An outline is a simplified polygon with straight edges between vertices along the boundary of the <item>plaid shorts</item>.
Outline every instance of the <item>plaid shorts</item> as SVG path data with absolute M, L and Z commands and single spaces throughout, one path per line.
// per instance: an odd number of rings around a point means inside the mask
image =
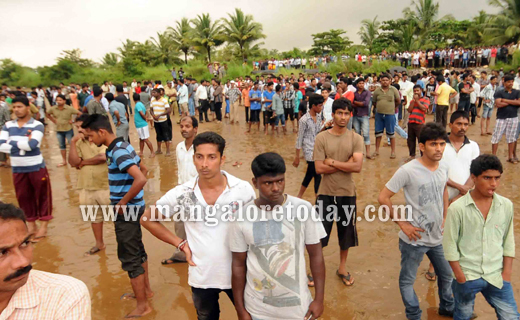
M 492 144 L 498 144 L 504 133 L 506 134 L 506 139 L 507 143 L 512 143 L 516 141 L 516 135 L 518 128 L 518 117 L 514 117 L 516 118 L 497 119 L 491 141 Z

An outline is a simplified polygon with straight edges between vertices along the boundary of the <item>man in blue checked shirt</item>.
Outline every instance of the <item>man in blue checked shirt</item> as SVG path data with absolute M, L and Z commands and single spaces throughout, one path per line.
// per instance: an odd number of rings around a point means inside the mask
M 147 181 L 146 177 L 147 169 L 144 165 L 132 146 L 121 138 L 117 138 L 113 132 L 109 121 L 107 117 L 98 114 L 89 116 L 81 125 L 86 131 L 86 135 L 98 146 L 103 145 L 107 146 L 106 156 L 108 167 L 108 176 L 110 192 L 110 200 L 118 214 L 115 220 L 115 229 L 118 246 L 118 257 L 122 264 L 122 269 L 128 272 L 134 293 L 123 294 L 123 298 L 135 298 L 138 306 L 124 318 L 136 318 L 150 313 L 152 310 L 147 300 L 153 295 L 149 282 L 147 256 L 142 240 L 141 226 L 139 221 L 145 209 L 144 193 L 143 188 Z M 137 217 L 127 216 L 127 212 L 137 212 Z M 129 206 L 127 210 L 117 206 Z

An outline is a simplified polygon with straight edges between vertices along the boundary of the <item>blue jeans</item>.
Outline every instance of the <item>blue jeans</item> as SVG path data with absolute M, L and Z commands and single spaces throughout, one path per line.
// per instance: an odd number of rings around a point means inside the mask
M 230 111 L 230 104 L 229 99 L 226 99 L 226 107 L 225 114 L 228 114 Z
M 462 110 L 468 113 L 469 113 L 471 104 L 470 105 L 470 100 L 459 100 L 458 109 L 458 110 Z
M 353 121 L 353 125 L 355 132 L 363 136 L 365 145 L 370 145 L 369 126 L 369 116 L 356 116 L 352 117 Z
M 66 139 L 70 145 L 74 133 L 72 129 L 68 131 L 57 131 L 57 137 L 59 144 L 60 151 L 61 150 L 66 150 Z
M 518 312 L 511 283 L 504 281 L 502 289 L 497 288 L 481 278 L 466 282 L 461 284 L 454 280 L 452 284 L 452 287 L 455 300 L 454 320 L 469 320 L 473 312 L 475 299 L 476 294 L 480 292 L 484 296 L 486 300 L 495 310 L 498 319 L 503 320 L 516 320 L 520 319 L 520 315 Z
M 399 279 L 399 285 L 402 298 L 405 308 L 406 318 L 412 320 L 421 319 L 422 313 L 417 296 L 413 288 L 417 273 L 418 268 L 426 253 L 433 266 L 438 279 L 438 291 L 440 302 L 439 310 L 452 311 L 454 308 L 454 301 L 451 287 L 453 278 L 452 274 L 452 270 L 444 255 L 443 246 L 439 245 L 435 247 L 415 246 L 408 244 L 399 239 L 399 248 L 401 252 L 401 267 Z
M 279 114 L 279 116 L 278 114 L 274 120 L 274 125 L 275 127 L 278 126 L 279 122 L 281 121 L 282 126 L 285 126 L 285 114 Z
M 382 136 L 384 131 L 386 130 L 387 137 L 392 138 L 394 138 L 394 134 L 396 123 L 396 118 L 394 114 L 384 114 L 378 113 L 376 110 L 375 121 L 375 135 L 376 137 L 380 137 Z
M 194 98 L 190 98 L 188 102 L 189 113 L 191 117 L 192 116 L 195 115 L 195 103 Z
M 408 138 L 408 134 L 405 130 L 400 127 L 398 123 L 397 118 L 398 115 L 396 113 L 395 118 L 396 116 L 395 132 L 401 136 L 402 138 L 406 139 Z

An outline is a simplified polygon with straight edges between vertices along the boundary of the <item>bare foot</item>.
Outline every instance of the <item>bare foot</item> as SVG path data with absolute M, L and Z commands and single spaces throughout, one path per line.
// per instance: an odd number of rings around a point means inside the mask
M 136 299 L 135 294 L 131 292 L 123 294 L 120 298 L 120 300 L 129 300 Z M 154 294 L 154 292 L 150 290 L 147 290 L 146 293 L 146 298 L 149 299 L 153 298 Z
M 141 151 L 138 155 L 138 156 L 142 158 L 144 155 Z
M 158 151 L 160 150 L 156 151 L 155 152 L 156 156 L 158 154 L 162 154 L 162 151 Z
M 151 153 L 149 157 L 150 158 L 154 158 L 155 157 L 155 153 Z
M 165 155 L 166 156 L 170 156 L 170 151 L 167 151 Z
M 126 319 L 139 318 L 152 312 L 152 310 L 148 303 L 144 309 L 138 308 L 135 309 L 124 317 Z
M 68 165 L 65 163 L 61 163 L 56 166 L 58 167 L 62 167 Z

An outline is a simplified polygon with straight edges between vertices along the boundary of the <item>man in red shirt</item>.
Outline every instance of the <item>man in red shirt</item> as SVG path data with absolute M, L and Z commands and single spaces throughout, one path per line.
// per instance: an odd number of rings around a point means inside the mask
M 491 59 L 490 66 L 494 66 L 495 64 L 497 53 L 497 48 L 495 47 L 494 46 L 491 50 Z
M 425 113 L 428 109 L 430 104 L 430 100 L 422 96 L 422 89 L 420 85 L 415 85 L 413 89 L 414 94 L 413 99 L 410 103 L 408 109 L 409 114 L 408 125 L 408 136 L 407 143 L 409 151 L 409 157 L 406 162 L 413 160 L 416 156 L 416 140 L 418 140 L 422 128 L 425 122 Z
M 337 100 L 342 97 L 346 98 L 352 102 L 354 101 L 354 92 L 348 90 L 348 78 L 344 77 L 340 78 L 340 81 L 337 86 L 337 92 L 335 96 L 335 100 Z

